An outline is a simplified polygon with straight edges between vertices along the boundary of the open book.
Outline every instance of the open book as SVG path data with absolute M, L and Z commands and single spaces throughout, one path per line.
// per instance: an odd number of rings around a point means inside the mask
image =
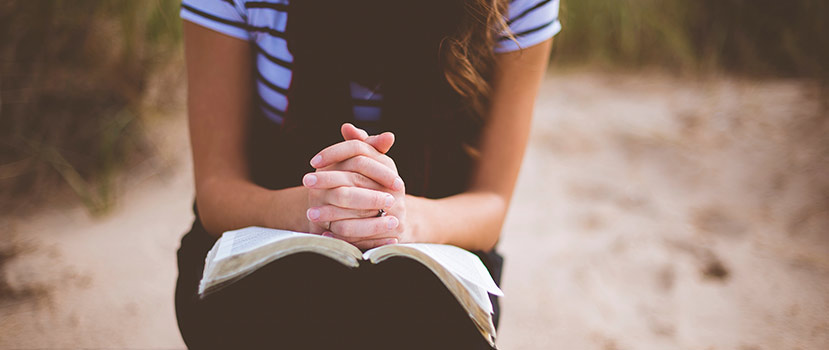
M 415 260 L 424 265 L 434 273 L 459 302 L 488 342 L 494 347 L 495 329 L 492 320 L 493 307 L 487 293 L 503 296 L 502 292 L 495 283 L 480 259 L 475 255 L 458 247 L 436 244 L 400 244 L 388 245 L 372 249 L 363 253 L 357 248 L 345 241 L 311 234 L 257 227 L 249 227 L 243 229 L 225 232 L 209 252 L 207 256 L 203 275 L 199 288 L 199 293 L 202 297 L 242 278 L 273 261 L 294 253 L 307 252 L 321 254 L 350 267 L 357 268 L 361 259 L 377 264 L 391 257 L 401 256 Z

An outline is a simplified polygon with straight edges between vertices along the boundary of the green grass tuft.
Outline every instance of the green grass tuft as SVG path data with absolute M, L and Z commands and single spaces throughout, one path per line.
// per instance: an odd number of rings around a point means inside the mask
M 81 0 L 61 1 L 18 0 L 0 2 L 0 82 L 0 211 L 37 202 L 68 187 L 76 193 L 93 213 L 103 212 L 111 205 L 113 177 L 123 165 L 149 152 L 143 145 L 144 136 L 135 123 L 138 110 L 149 76 L 155 67 L 166 62 L 180 51 L 181 35 L 177 1 Z
M 565 65 L 584 62 L 612 67 L 632 68 L 655 66 L 694 73 L 715 70 L 758 76 L 808 77 L 826 79 L 828 74 L 826 62 L 829 62 L 829 28 L 826 17 L 829 12 L 829 2 L 822 0 L 701 0 L 691 1 L 669 0 L 562 0 L 561 17 L 564 29 L 555 41 L 555 63 Z

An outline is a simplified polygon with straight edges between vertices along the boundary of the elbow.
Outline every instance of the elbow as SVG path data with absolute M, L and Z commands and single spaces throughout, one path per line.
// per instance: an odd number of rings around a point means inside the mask
M 201 225 L 209 235 L 216 237 L 220 236 L 223 230 L 218 221 L 213 219 L 217 216 L 214 215 L 210 201 L 204 199 L 197 194 L 195 199 L 196 205 L 196 214 Z
M 490 192 L 485 194 L 487 199 L 490 214 L 488 215 L 491 220 L 484 233 L 482 232 L 480 243 L 481 244 L 480 249 L 484 251 L 490 251 L 494 249 L 499 241 L 509 206 L 509 200 L 502 195 L 497 193 Z
M 220 207 L 216 205 L 216 194 L 218 187 L 221 183 L 213 178 L 208 178 L 201 181 L 197 181 L 195 190 L 196 214 L 202 226 L 210 235 L 218 237 L 225 230 L 219 218 Z

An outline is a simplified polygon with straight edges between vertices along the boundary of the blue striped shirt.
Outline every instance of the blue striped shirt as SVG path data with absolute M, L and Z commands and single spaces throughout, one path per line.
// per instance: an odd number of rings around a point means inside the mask
M 293 58 L 288 49 L 285 36 L 288 0 L 251 1 L 247 0 L 183 0 L 180 14 L 183 19 L 227 35 L 251 42 L 256 50 L 256 89 L 261 110 L 270 120 L 281 124 L 288 106 L 287 91 L 290 85 L 292 74 L 291 65 Z M 531 46 L 547 40 L 562 29 L 558 18 L 559 0 L 512 0 L 509 5 L 507 22 L 511 31 L 516 38 L 517 43 L 502 36 L 494 50 L 499 53 L 508 52 Z M 378 121 L 381 115 L 380 102 L 382 98 L 381 88 L 367 87 L 351 82 L 351 88 L 354 116 L 357 121 Z

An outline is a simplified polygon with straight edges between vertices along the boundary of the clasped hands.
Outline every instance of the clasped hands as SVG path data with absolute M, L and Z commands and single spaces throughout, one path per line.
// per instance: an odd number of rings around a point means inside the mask
M 325 148 L 312 158 L 310 162 L 316 171 L 303 176 L 303 184 L 308 190 L 309 208 L 306 213 L 310 225 L 309 232 L 344 240 L 363 250 L 383 245 L 410 241 L 406 234 L 405 186 L 397 171 L 394 161 L 385 154 L 394 143 L 394 135 L 388 132 L 373 136 L 347 123 L 342 126 L 341 131 L 344 141 Z M 382 208 L 386 215 L 378 216 Z

